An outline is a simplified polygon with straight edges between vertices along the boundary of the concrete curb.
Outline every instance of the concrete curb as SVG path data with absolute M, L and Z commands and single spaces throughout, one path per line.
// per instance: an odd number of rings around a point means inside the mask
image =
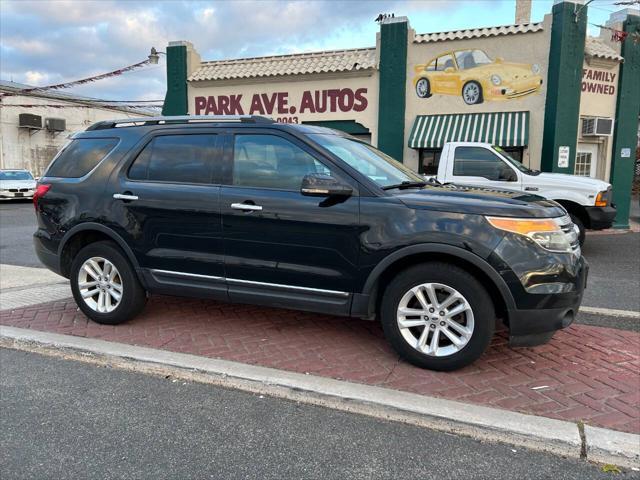
M 505 443 L 577 458 L 586 456 L 589 460 L 637 468 L 640 464 L 640 436 L 599 428 L 585 427 L 585 445 L 582 439 L 577 425 L 569 422 L 463 403 L 377 387 L 228 361 L 92 339 L 4 326 L 0 326 L 0 346 L 44 353 L 92 363 L 101 363 L 132 371 L 166 375 L 233 388 L 390 420 L 403 422 L 472 437 L 478 439 Z
M 624 310 L 603 308 L 584 306 L 579 307 L 579 312 L 588 314 L 608 316 L 629 318 L 631 319 L 640 320 L 640 312 L 628 310 Z

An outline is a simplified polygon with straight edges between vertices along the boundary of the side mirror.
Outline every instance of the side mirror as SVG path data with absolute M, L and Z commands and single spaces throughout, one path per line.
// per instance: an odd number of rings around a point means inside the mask
M 454 68 L 452 67 L 449 67 L 445 68 L 444 72 L 447 73 L 452 73 L 454 72 Z
M 351 187 L 340 182 L 332 176 L 324 174 L 308 174 L 303 178 L 301 188 L 301 194 L 307 196 L 319 196 L 323 197 L 334 196 L 340 196 L 347 197 L 352 195 L 353 191 Z
M 495 63 L 502 63 L 504 62 L 504 58 L 502 57 L 498 57 L 495 59 Z

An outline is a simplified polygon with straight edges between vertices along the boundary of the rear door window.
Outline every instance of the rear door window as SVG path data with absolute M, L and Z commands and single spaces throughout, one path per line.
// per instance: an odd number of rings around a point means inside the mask
M 114 149 L 118 142 L 118 139 L 112 138 L 96 139 L 98 138 L 82 138 L 73 140 L 66 145 L 49 168 L 46 175 L 50 177 L 73 178 L 78 178 L 84 176 L 94 168 Z
M 207 184 L 216 182 L 217 177 L 214 173 L 214 165 L 219 164 L 216 160 L 220 158 L 218 135 L 206 134 L 186 134 L 184 135 L 164 135 L 156 137 L 144 147 L 131 166 L 128 173 L 128 177 L 133 180 L 179 183 Z

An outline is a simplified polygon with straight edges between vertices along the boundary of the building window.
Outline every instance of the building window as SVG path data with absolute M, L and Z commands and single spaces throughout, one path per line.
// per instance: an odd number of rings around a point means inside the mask
M 442 149 L 420 149 L 419 154 L 419 173 L 427 175 L 435 175 L 439 172 L 437 172 Z
M 574 174 L 578 176 L 584 176 L 589 177 L 591 170 L 592 154 L 589 152 L 577 152 L 576 158 Z

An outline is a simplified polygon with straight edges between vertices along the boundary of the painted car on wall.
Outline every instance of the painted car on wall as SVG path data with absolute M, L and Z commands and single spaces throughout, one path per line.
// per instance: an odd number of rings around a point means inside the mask
M 430 98 L 433 94 L 460 95 L 467 105 L 481 104 L 486 100 L 501 100 L 518 98 L 539 92 L 543 81 L 540 72 L 540 67 L 536 64 L 529 64 L 505 62 L 502 58 L 491 59 L 483 50 L 471 49 L 446 52 L 424 64 L 419 64 L 414 67 L 416 75 L 413 82 L 417 96 L 421 98 Z

